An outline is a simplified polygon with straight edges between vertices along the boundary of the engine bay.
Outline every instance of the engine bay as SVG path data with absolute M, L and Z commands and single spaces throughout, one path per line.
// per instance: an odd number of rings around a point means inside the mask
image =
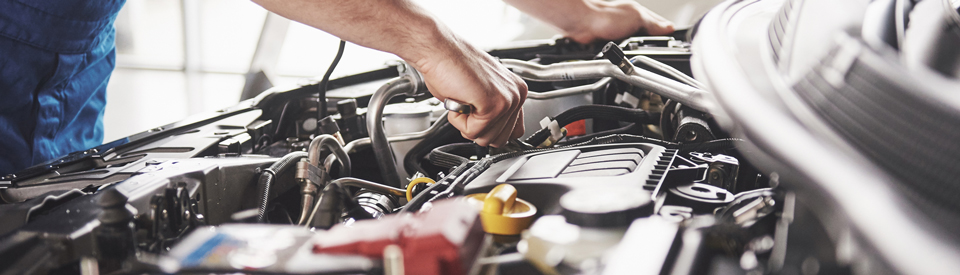
M 866 179 L 843 175 L 865 169 L 881 179 L 866 182 L 903 182 L 888 154 L 866 155 L 849 164 L 834 155 L 803 155 L 824 152 L 799 136 L 772 141 L 755 130 L 763 123 L 780 123 L 784 128 L 764 128 L 763 133 L 786 134 L 791 128 L 773 112 L 744 114 L 778 104 L 747 103 L 774 96 L 747 92 L 750 83 L 774 90 L 790 85 L 758 84 L 715 64 L 730 64 L 743 56 L 712 53 L 723 47 L 723 24 L 750 12 L 773 18 L 769 33 L 785 46 L 774 45 L 775 61 L 787 60 L 783 14 L 792 14 L 795 23 L 801 2 L 809 8 L 829 1 L 729 1 L 709 13 L 695 30 L 679 30 L 672 36 L 638 36 L 615 42 L 582 45 L 563 38 L 519 43 L 488 51 L 527 83 L 530 91 L 524 106 L 526 135 L 500 148 L 481 147 L 465 139 L 447 120 L 443 102 L 431 96 L 416 71 L 399 62 L 366 72 L 290 89 L 274 88 L 234 106 L 165 125 L 0 178 L 0 274 L 258 273 L 275 274 L 868 274 L 945 270 L 956 263 L 919 264 L 898 261 L 897 249 L 930 248 L 924 241 L 887 245 L 876 240 L 901 233 L 914 240 L 944 233 L 924 217 L 906 223 L 913 227 L 870 233 L 885 226 L 882 215 L 856 215 L 828 181 Z M 799 101 L 831 115 L 828 103 L 842 104 L 845 100 L 821 100 L 831 87 L 843 90 L 830 69 L 817 67 L 796 85 Z M 838 155 L 871 152 L 870 131 L 848 125 L 849 120 L 831 119 L 816 127 L 794 107 L 786 107 L 809 129 L 859 129 L 826 135 L 825 140 L 863 140 L 833 152 Z M 828 53 L 822 66 L 851 62 L 845 45 Z M 942 247 L 931 248 L 944 260 L 958 254 L 953 237 L 944 237 Z M 828 166 L 815 173 L 792 161 L 791 156 Z M 846 37 L 852 43 L 869 49 L 867 38 Z M 877 58 L 858 48 L 864 63 Z M 926 182 L 951 181 L 954 177 L 930 178 Z M 922 190 L 906 196 L 934 196 Z M 937 228 L 921 235 L 913 228 Z M 943 117 L 956 118 L 955 108 Z

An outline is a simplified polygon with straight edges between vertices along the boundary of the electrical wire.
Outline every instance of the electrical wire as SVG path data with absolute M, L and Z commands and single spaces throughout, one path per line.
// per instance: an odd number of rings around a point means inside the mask
M 329 78 L 341 59 L 345 49 L 345 41 L 341 39 L 339 45 L 337 53 L 334 59 L 326 71 L 318 86 L 319 91 L 318 96 L 318 119 L 323 119 L 328 115 L 327 112 L 326 92 L 328 91 Z

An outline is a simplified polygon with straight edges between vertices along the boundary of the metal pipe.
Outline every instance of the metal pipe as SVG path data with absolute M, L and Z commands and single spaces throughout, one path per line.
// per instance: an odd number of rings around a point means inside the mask
M 356 187 L 380 193 L 401 197 L 406 197 L 406 190 L 385 185 L 378 183 L 355 178 L 346 177 L 331 181 L 325 189 L 326 190 L 333 187 L 340 186 L 347 186 Z M 312 209 L 306 209 L 301 218 L 299 225 L 311 226 L 316 215 L 322 204 L 326 200 L 334 200 L 338 198 L 332 198 L 325 195 L 327 191 L 323 191 L 318 194 L 318 198 L 315 203 Z
M 299 223 L 297 224 L 301 226 L 305 226 L 308 228 L 312 227 L 312 224 L 317 212 L 320 207 L 321 202 L 325 199 L 323 195 L 320 191 L 319 197 L 309 214 L 306 219 L 303 223 Z
M 314 195 L 309 193 L 302 194 L 301 209 L 301 215 L 298 220 L 298 225 L 306 225 L 308 217 L 312 213 L 311 208 L 313 204 Z
M 388 142 L 392 143 L 395 142 L 407 141 L 421 139 L 425 137 L 429 134 L 438 130 L 443 124 L 438 120 L 427 129 L 422 131 L 400 134 L 393 136 L 387 137 Z M 344 150 L 348 153 L 353 153 L 360 148 L 367 146 L 371 144 L 370 138 L 362 138 L 351 141 L 344 146 Z M 445 118 L 439 118 L 442 119 L 447 119 Z
M 310 165 L 318 167 L 322 167 L 323 163 L 320 163 L 321 148 L 326 148 L 330 150 L 332 155 L 336 156 L 336 160 L 341 164 L 340 176 L 350 176 L 351 164 L 349 156 L 339 142 L 337 138 L 332 135 L 325 134 L 315 137 L 308 146 L 307 159 Z M 312 211 L 313 202 L 318 190 L 326 184 L 323 182 L 316 182 L 304 181 L 301 192 L 302 196 L 301 205 L 301 215 L 298 221 L 298 225 L 304 225 L 307 221 L 309 215 Z
M 682 82 L 691 86 L 698 88 L 703 89 L 703 84 L 673 67 L 649 57 L 641 55 L 638 55 L 631 58 L 631 63 L 639 62 L 668 74 L 676 78 Z
M 310 143 L 308 149 L 308 159 L 311 165 L 318 167 L 322 167 L 323 163 L 320 162 L 320 149 L 323 147 L 329 149 L 334 156 L 335 154 L 337 161 L 341 164 L 340 175 L 341 177 L 350 176 L 351 166 L 351 162 L 347 153 L 341 145 L 336 137 L 332 135 L 325 134 L 315 137 Z M 324 183 L 315 183 L 321 185 Z
M 529 91 L 527 95 L 527 99 L 539 99 L 537 100 L 549 99 L 573 95 L 590 93 L 596 91 L 603 89 L 607 85 L 609 84 L 612 79 L 608 77 L 605 77 L 593 84 L 584 85 L 566 88 L 545 92 L 539 92 Z
M 715 107 L 715 103 L 711 95 L 705 91 L 657 74 L 638 68 L 634 68 L 631 74 L 627 75 L 616 66 L 605 60 L 597 60 L 559 63 L 544 65 L 526 61 L 510 59 L 501 59 L 502 64 L 516 74 L 525 79 L 537 81 L 562 81 L 592 79 L 608 77 L 612 77 L 663 96 L 677 101 L 684 105 L 700 111 L 708 112 Z
M 338 184 L 344 186 L 356 187 L 365 189 L 376 192 L 395 196 L 404 197 L 406 196 L 406 190 L 378 183 L 357 178 L 347 177 L 345 178 L 340 178 L 333 181 L 329 184 Z
M 394 156 L 382 125 L 383 114 L 383 110 L 391 98 L 403 94 L 413 93 L 416 86 L 415 80 L 410 76 L 402 76 L 404 77 L 394 78 L 379 88 L 372 96 L 368 105 L 366 123 L 371 142 L 384 182 L 388 185 L 397 187 L 401 186 L 399 174 L 396 167 Z

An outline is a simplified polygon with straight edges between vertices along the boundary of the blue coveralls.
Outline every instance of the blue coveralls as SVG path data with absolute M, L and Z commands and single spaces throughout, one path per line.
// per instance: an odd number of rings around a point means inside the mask
M 103 139 L 103 119 L 107 83 L 115 64 L 114 21 L 125 0 L 0 0 L 0 176 L 15 172 L 35 164 L 75 151 L 84 150 L 101 144 Z

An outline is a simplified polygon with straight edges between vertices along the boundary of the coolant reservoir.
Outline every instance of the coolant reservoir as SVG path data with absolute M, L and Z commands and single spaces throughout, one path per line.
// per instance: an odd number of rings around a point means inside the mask
M 523 234 L 523 239 L 518 246 L 518 250 L 541 271 L 547 274 L 557 274 L 556 268 L 561 265 L 578 270 L 584 273 L 594 273 L 600 268 L 601 258 L 619 243 L 631 222 L 637 218 L 649 216 L 653 213 L 653 204 L 651 193 L 639 187 L 621 187 L 617 188 L 584 188 L 571 191 L 561 197 L 559 205 L 563 208 L 562 215 L 550 215 L 539 218 L 528 231 Z
M 433 120 L 439 116 L 433 114 L 439 110 L 444 110 L 439 101 L 433 98 L 418 102 L 407 102 L 403 103 L 389 104 L 384 107 L 384 131 L 387 136 L 392 136 L 423 131 L 429 128 Z M 397 170 L 401 178 L 407 178 L 411 175 L 407 175 L 402 165 L 406 153 L 420 141 L 418 140 L 411 140 L 407 141 L 391 142 Z

